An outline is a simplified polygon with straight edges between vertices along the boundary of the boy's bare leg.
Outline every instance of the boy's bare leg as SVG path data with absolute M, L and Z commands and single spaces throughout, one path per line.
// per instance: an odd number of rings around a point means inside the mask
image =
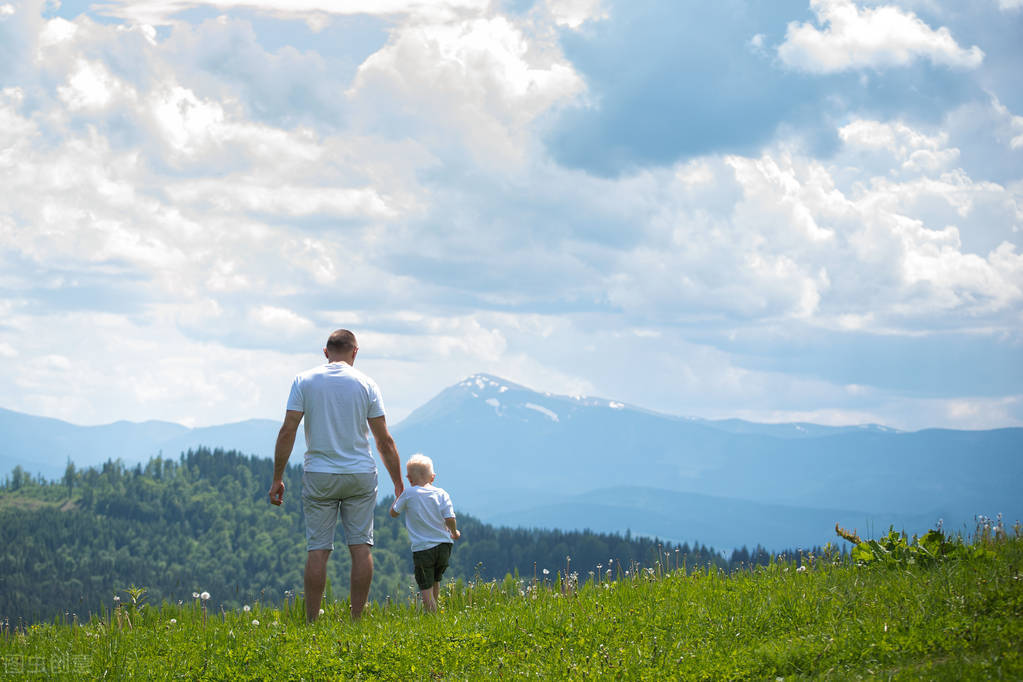
M 421 595 L 423 600 L 424 610 L 431 613 L 437 611 L 437 603 L 435 593 L 436 583 L 435 586 L 425 590 L 421 590 Z
M 432 590 L 434 603 L 439 609 L 439 592 L 440 584 L 438 580 L 434 584 Z

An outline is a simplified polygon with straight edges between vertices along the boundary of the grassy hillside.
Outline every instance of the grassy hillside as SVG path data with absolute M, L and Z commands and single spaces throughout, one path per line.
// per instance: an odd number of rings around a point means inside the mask
M 88 623 L 65 622 L 2 630 L 0 657 L 7 673 L 26 677 L 146 679 L 524 679 L 774 679 L 778 678 L 889 679 L 1023 679 L 1023 583 L 1020 576 L 1023 541 L 988 527 L 968 545 L 959 542 L 907 543 L 895 537 L 856 546 L 857 563 L 828 555 L 726 573 L 716 570 L 686 571 L 668 559 L 650 566 L 604 564 L 598 573 L 561 579 L 560 571 L 520 580 L 453 582 L 444 585 L 440 613 L 431 617 L 410 604 L 377 604 L 359 624 L 347 622 L 344 603 L 328 601 L 323 617 L 312 626 L 303 624 L 301 599 L 280 610 L 253 603 L 237 609 L 204 611 L 201 599 L 181 605 L 133 605 L 127 592 L 114 610 Z

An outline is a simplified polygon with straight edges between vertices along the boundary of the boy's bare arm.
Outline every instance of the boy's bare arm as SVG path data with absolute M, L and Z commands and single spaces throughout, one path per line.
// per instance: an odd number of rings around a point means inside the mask
M 452 518 L 445 518 L 444 521 L 452 539 L 456 540 L 460 538 L 460 532 L 461 531 L 457 530 L 456 520 L 453 516 Z

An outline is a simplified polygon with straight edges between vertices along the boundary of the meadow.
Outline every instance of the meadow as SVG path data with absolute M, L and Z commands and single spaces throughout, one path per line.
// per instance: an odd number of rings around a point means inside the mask
M 440 613 L 426 616 L 411 598 L 373 604 L 360 622 L 348 622 L 346 603 L 328 594 L 323 615 L 313 626 L 304 623 L 301 594 L 274 608 L 252 603 L 231 611 L 207 609 L 203 593 L 185 603 L 148 604 L 144 588 L 127 588 L 108 610 L 83 623 L 68 616 L 22 628 L 5 625 L 0 640 L 2 675 L 12 679 L 306 679 L 658 679 L 1023 679 L 1023 584 L 1020 577 L 1023 543 L 1019 527 L 1009 531 L 988 522 L 969 541 L 933 532 L 925 538 L 906 538 L 894 532 L 875 540 L 860 540 L 845 559 L 832 550 L 729 572 L 714 567 L 688 568 L 671 552 L 649 566 L 621 565 L 612 558 L 596 566 L 537 567 L 536 576 L 507 576 L 502 580 L 451 581 L 443 586 Z

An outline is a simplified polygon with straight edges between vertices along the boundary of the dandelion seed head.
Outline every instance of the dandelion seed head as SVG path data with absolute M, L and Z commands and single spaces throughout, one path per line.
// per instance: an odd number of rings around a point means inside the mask
M 176 624 L 177 622 L 175 618 L 171 618 L 169 622 L 172 625 Z
M 247 604 L 243 606 L 243 611 L 245 612 L 249 612 L 251 611 L 251 607 Z
M 323 608 L 319 609 L 319 615 L 324 615 L 325 612 Z
M 199 595 L 202 600 L 205 601 L 210 599 L 210 595 L 208 592 L 204 591 Z
M 257 619 L 253 619 L 255 620 L 252 620 L 252 625 L 255 626 L 259 626 L 260 623 L 259 622 Z
M 542 572 L 543 572 L 543 575 L 549 575 L 550 571 L 548 570 L 550 569 L 544 568 Z

